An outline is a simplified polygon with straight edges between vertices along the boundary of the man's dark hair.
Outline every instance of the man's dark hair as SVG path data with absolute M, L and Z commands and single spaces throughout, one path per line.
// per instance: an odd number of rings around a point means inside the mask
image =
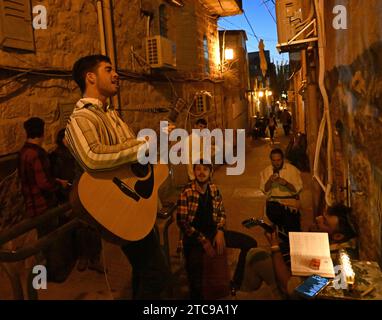
M 272 150 L 270 154 L 270 158 L 272 158 L 272 155 L 276 154 L 280 154 L 283 159 L 284 159 L 284 155 L 283 151 L 279 148 L 276 148 Z
M 357 234 L 350 220 L 351 208 L 345 206 L 345 205 L 341 204 L 337 204 L 330 207 L 328 207 L 327 214 L 331 216 L 335 216 L 338 217 L 338 226 L 336 232 L 343 234 L 344 238 L 343 237 L 342 241 L 347 241 L 352 238 L 354 238 Z
M 73 79 L 79 87 L 82 93 L 84 93 L 86 89 L 86 74 L 89 72 L 95 72 L 98 66 L 102 62 L 106 62 L 111 63 L 111 59 L 107 56 L 101 55 L 90 55 L 81 58 L 75 62 L 72 71 L 72 75 Z
M 212 173 L 213 167 L 213 166 L 211 162 L 206 159 L 201 158 L 200 160 L 199 158 L 199 162 L 201 163 L 194 163 L 193 166 L 193 170 L 195 170 L 195 166 L 199 164 L 200 164 L 209 168 Z
M 37 138 L 41 138 L 44 134 L 44 125 L 45 125 L 44 121 L 40 118 L 36 117 L 32 117 L 24 122 L 24 128 L 27 135 L 27 138 L 32 138 L 30 139 Z
M 196 121 L 196 125 L 201 124 L 207 126 L 207 121 L 203 118 L 201 118 Z

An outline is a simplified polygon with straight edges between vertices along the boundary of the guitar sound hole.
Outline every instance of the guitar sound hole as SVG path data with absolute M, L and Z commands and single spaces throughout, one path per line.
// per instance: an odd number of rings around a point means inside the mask
M 142 178 L 148 175 L 149 171 L 149 165 L 143 165 L 139 163 L 135 163 L 131 165 L 131 169 L 135 176 Z

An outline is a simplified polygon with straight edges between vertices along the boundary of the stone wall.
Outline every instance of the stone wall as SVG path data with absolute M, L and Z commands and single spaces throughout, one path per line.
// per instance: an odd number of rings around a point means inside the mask
M 168 37 L 177 44 L 177 70 L 164 72 L 152 71 L 144 65 L 140 67 L 136 60 L 133 65 L 131 49 L 140 57 L 145 58 L 144 39 L 146 35 L 146 18 L 141 13 L 141 8 L 153 11 L 153 18 L 150 25 L 152 35 L 159 32 L 158 12 L 159 5 L 167 2 L 156 0 L 119 0 L 114 2 L 113 19 L 115 31 L 116 58 L 118 70 L 146 75 L 148 78 L 133 78 L 126 77 L 121 80 L 120 100 L 124 118 L 137 130 L 144 127 L 156 128 L 163 115 L 140 112 L 125 111 L 134 108 L 150 108 L 158 106 L 169 106 L 175 99 L 176 95 L 185 98 L 190 104 L 195 93 L 201 90 L 209 90 L 213 95 L 210 113 L 203 115 L 209 119 L 211 129 L 225 124 L 222 106 L 222 91 L 221 84 L 217 83 L 219 56 L 218 45 L 217 22 L 197 0 L 186 0 L 183 9 L 167 5 L 168 21 Z M 80 96 L 80 92 L 70 77 L 70 71 L 74 62 L 81 56 L 100 52 L 100 44 L 96 2 L 91 0 L 31 0 L 32 7 L 40 3 L 46 7 L 48 15 L 47 29 L 34 30 L 36 52 L 27 53 L 14 50 L 0 50 L 0 66 L 45 70 L 56 72 L 68 71 L 66 75 L 22 74 L 18 71 L 1 69 L 0 80 L 0 156 L 16 152 L 20 149 L 25 139 L 22 123 L 31 116 L 40 116 L 46 121 L 46 146 L 48 150 L 54 147 L 54 137 L 59 128 L 63 126 L 63 112 L 76 102 Z M 210 61 L 210 74 L 204 74 L 203 35 L 207 36 Z M 180 79 L 171 83 L 166 80 L 149 80 L 151 73 L 161 74 L 166 73 L 169 77 Z M 181 127 L 186 123 L 186 109 L 176 123 Z M 192 123 L 195 119 L 187 117 Z
M 46 6 L 48 14 L 47 29 L 34 30 L 36 52 L 24 53 L 14 50 L 0 50 L 0 60 L 2 66 L 19 67 L 30 69 L 70 70 L 75 59 L 81 55 L 99 52 L 99 41 L 97 23 L 97 16 L 93 1 L 88 0 L 76 1 L 67 0 L 61 1 L 32 1 L 32 6 L 42 4 Z M 23 144 L 25 137 L 22 124 L 29 116 L 38 116 L 44 119 L 47 125 L 46 139 L 47 147 L 52 146 L 55 134 L 59 125 L 59 104 L 63 102 L 75 102 L 79 96 L 74 84 L 69 77 L 54 77 L 32 74 L 19 77 L 12 81 L 8 80 L 20 73 L 2 70 L 0 78 L 0 127 L 0 155 L 17 152 Z M 79 15 L 84 19 L 78 19 Z
M 331 118 L 335 135 L 334 141 L 337 199 L 346 199 L 345 191 L 340 187 L 345 187 L 346 174 L 349 170 L 349 175 L 351 194 L 350 200 L 354 213 L 354 218 L 360 234 L 360 248 L 361 258 L 375 260 L 382 262 L 382 183 L 382 98 L 382 2 L 378 0 L 365 1 L 359 0 L 327 0 L 325 4 L 325 15 L 327 40 L 326 59 L 326 85 L 330 101 Z M 344 5 L 347 9 L 347 30 L 337 30 L 332 27 L 333 13 L 333 7 L 339 4 Z

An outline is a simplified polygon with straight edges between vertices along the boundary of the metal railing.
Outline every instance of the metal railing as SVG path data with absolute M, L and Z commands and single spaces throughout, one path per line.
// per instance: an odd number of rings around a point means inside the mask
M 21 261 L 37 254 L 46 248 L 60 237 L 70 231 L 84 223 L 80 219 L 74 218 L 31 244 L 29 244 L 19 249 L 15 250 L 2 249 L 1 246 L 10 241 L 30 231 L 59 216 L 71 211 L 71 208 L 69 204 L 65 204 L 49 210 L 45 213 L 37 217 L 21 222 L 7 230 L 0 231 L 0 264 Z M 23 300 L 24 298 L 23 290 L 20 277 L 9 269 L 4 268 L 11 283 L 14 299 L 19 300 Z M 32 274 L 33 267 L 28 271 L 27 284 L 27 289 L 28 299 L 37 300 L 37 293 L 32 285 L 33 272 Z

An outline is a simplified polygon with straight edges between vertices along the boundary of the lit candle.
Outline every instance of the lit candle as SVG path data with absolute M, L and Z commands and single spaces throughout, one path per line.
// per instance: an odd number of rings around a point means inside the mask
M 342 272 L 344 272 L 346 283 L 351 286 L 354 285 L 355 279 L 355 274 L 352 267 L 351 262 L 351 261 L 345 250 L 341 249 L 339 255 L 340 253 L 340 259 L 342 267 Z

